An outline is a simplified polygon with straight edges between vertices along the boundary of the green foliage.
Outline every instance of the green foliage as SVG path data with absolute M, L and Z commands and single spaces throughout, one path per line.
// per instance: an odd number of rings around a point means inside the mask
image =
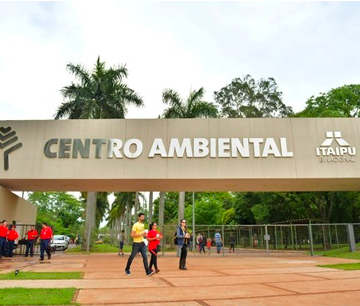
M 24 272 L 20 271 L 20 273 L 16 275 L 12 272 L 5 274 L 0 274 L 0 280 L 35 280 L 54 279 L 82 279 L 83 277 L 83 273 L 81 272 Z
M 37 224 L 41 224 L 42 222 L 46 222 L 54 228 L 54 234 L 60 234 L 67 235 L 74 238 L 79 232 L 80 228 L 83 224 L 83 220 L 84 204 L 73 196 L 65 192 L 34 192 L 29 195 L 29 201 L 38 207 L 37 220 Z
M 205 217 L 205 212 L 199 220 L 207 223 L 200 223 L 203 224 L 213 224 L 207 222 L 213 222 L 210 220 L 217 220 L 215 224 L 221 224 L 222 213 L 227 209 L 231 208 L 233 204 L 234 198 L 232 194 L 228 192 L 195 192 L 195 200 L 196 218 L 198 218 L 197 204 L 198 202 L 205 203 L 204 205 L 209 208 L 209 201 L 212 203 L 216 202 L 220 205 L 212 207 L 217 210 L 219 206 L 221 211 L 211 212 L 217 217 Z M 177 224 L 178 201 L 179 197 L 179 193 L 169 192 L 165 194 L 165 203 L 164 208 L 165 212 L 164 217 L 164 224 Z M 192 208 L 193 196 L 192 192 L 187 192 L 185 195 L 185 218 L 189 218 L 189 214 L 192 221 Z M 158 220 L 159 212 L 159 197 L 154 202 L 154 209 L 153 220 Z M 202 210 L 201 206 L 199 212 L 199 214 Z M 196 224 L 200 224 L 197 220 Z M 220 217 L 217 215 L 220 214 Z
M 118 246 L 114 246 L 107 244 L 95 244 L 90 248 L 90 252 L 93 253 L 117 253 L 119 249 L 119 247 Z M 81 252 L 82 253 L 86 253 L 82 250 L 81 246 L 78 246 L 67 250 L 67 253 L 77 253 Z M 124 248 L 124 252 L 131 252 L 131 248 L 133 248 L 129 245 L 125 245 Z
M 195 90 L 191 91 L 185 102 L 179 95 L 176 91 L 169 89 L 164 90 L 163 95 L 163 103 L 164 103 L 170 106 L 163 111 L 163 118 L 217 118 L 218 114 L 217 108 L 215 104 L 208 102 L 202 100 L 205 93 L 204 88 L 200 88 L 199 90 Z
M 232 224 L 236 224 L 235 221 L 235 210 L 234 208 L 230 208 L 223 213 L 222 218 L 222 223 L 227 225 Z
M 262 224 L 269 223 L 270 209 L 265 203 L 261 203 L 254 205 L 251 209 L 257 224 Z
M 127 111 L 127 105 L 132 104 L 136 106 L 143 106 L 143 102 L 140 96 L 133 90 L 126 85 L 123 81 L 128 75 L 128 71 L 125 66 L 105 68 L 105 62 L 100 61 L 98 56 L 94 69 L 90 72 L 80 65 L 75 65 L 70 62 L 67 66 L 70 73 L 74 75 L 78 82 L 62 88 L 61 92 L 65 100 L 58 109 L 55 115 L 55 120 L 66 117 L 70 119 L 93 119 L 116 118 L 125 118 Z
M 169 193 L 165 193 L 164 200 L 165 203 L 164 208 L 164 224 L 176 224 L 177 222 L 178 205 L 179 193 L 171 192 L 167 192 Z M 159 198 L 158 198 L 154 200 L 153 205 L 154 211 L 153 216 L 153 220 L 156 221 L 159 219 Z M 185 202 L 185 207 L 190 203 L 189 194 L 191 193 L 186 193 Z
M 0 289 L 0 305 L 79 305 L 72 302 L 76 289 L 77 288 L 20 288 L 6 288 Z
M 223 117 L 234 118 L 246 118 L 269 117 L 287 117 L 293 112 L 291 107 L 285 105 L 282 100 L 282 92 L 279 91 L 275 79 L 271 78 L 263 79 L 262 77 L 259 81 L 255 81 L 250 75 L 246 75 L 242 78 L 234 78 L 231 83 L 222 88 L 213 94 L 216 102 L 221 105 L 221 114 Z
M 317 97 L 313 96 L 309 98 L 306 102 L 306 108 L 302 111 L 294 116 L 299 117 L 360 117 L 360 85 L 353 84 L 351 85 L 346 85 L 333 89 L 326 93 L 320 93 Z
M 195 223 L 203 225 L 218 224 L 222 224 L 222 217 L 224 210 L 220 201 L 219 201 L 214 197 L 205 197 L 195 202 Z M 185 208 L 185 219 L 192 220 L 192 205 L 190 205 Z

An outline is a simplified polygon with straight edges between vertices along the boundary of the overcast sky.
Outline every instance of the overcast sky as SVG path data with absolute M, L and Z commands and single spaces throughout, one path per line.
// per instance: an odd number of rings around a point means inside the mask
M 0 120 L 15 119 L 51 119 L 62 100 L 59 90 L 72 81 L 72 77 L 65 69 L 67 62 L 79 63 L 91 69 L 98 55 L 109 65 L 126 64 L 129 71 L 128 85 L 139 93 L 144 98 L 145 108 L 130 108 L 127 118 L 156 118 L 164 109 L 161 99 L 161 92 L 166 88 L 176 89 L 182 96 L 187 96 L 191 89 L 205 88 L 207 101 L 213 101 L 213 92 L 230 83 L 233 78 L 249 74 L 256 78 L 274 77 L 284 95 L 284 102 L 296 111 L 302 110 L 308 97 L 345 84 L 360 83 L 360 3 L 356 2 L 152 2 L 121 2 L 100 1 L 96 3 L 64 2 L 0 2 Z

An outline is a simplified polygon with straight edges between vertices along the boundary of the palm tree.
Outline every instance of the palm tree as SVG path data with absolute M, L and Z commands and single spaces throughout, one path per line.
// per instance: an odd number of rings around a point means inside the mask
M 162 117 L 165 118 L 214 118 L 218 117 L 218 111 L 216 106 L 214 103 L 208 102 L 202 100 L 205 92 L 203 87 L 198 90 L 192 90 L 186 100 L 181 99 L 179 94 L 175 91 L 170 89 L 165 89 L 162 96 L 163 98 L 163 103 L 170 106 L 164 110 Z M 185 192 L 179 192 L 178 220 L 178 222 L 185 217 L 184 216 Z
M 127 77 L 128 72 L 125 66 L 113 67 L 106 69 L 105 62 L 101 62 L 99 56 L 92 71 L 90 72 L 80 65 L 68 64 L 67 68 L 71 74 L 73 74 L 78 82 L 62 88 L 61 92 L 65 100 L 56 111 L 55 115 L 55 119 L 65 118 L 72 119 L 96 119 L 125 118 L 127 111 L 127 107 L 130 103 L 136 106 L 143 106 L 143 102 L 140 96 L 123 82 L 123 79 Z M 90 235 L 95 224 L 95 216 L 97 196 L 96 192 L 88 192 L 86 208 L 85 231 L 84 240 L 86 243 L 86 249 L 89 250 L 91 242 Z
M 108 221 L 107 225 L 110 227 L 111 239 L 112 243 L 115 243 L 116 237 L 115 235 L 122 230 L 125 216 L 127 203 L 123 196 L 125 194 L 123 193 L 114 193 L 115 197 L 114 201 L 111 206 L 111 208 L 108 215 L 107 221 Z

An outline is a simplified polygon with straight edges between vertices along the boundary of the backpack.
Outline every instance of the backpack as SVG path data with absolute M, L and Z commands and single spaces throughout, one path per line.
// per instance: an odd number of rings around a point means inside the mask
M 178 231 L 175 231 L 173 239 L 174 244 L 177 245 L 178 245 L 177 232 Z

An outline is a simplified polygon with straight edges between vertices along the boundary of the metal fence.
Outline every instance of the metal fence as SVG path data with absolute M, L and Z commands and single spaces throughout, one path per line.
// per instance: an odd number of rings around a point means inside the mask
M 264 255 L 314 255 L 340 248 L 349 249 L 353 251 L 360 246 L 360 223 L 350 224 L 297 224 L 263 225 L 196 225 L 194 230 L 191 224 L 188 228 L 192 235 L 189 249 L 195 255 L 199 254 L 197 243 L 193 244 L 193 235 L 202 234 L 206 243 L 207 238 L 211 238 L 212 242 L 209 254 L 216 254 L 216 249 L 214 240 L 214 236 L 217 230 L 222 238 L 222 246 L 220 255 L 227 256 L 242 256 L 247 255 L 254 256 L 255 254 Z M 174 235 L 176 231 L 177 225 L 165 225 L 160 229 L 163 234 L 164 238 L 161 243 L 163 255 L 174 255 L 177 248 L 173 241 Z M 235 238 L 235 252 L 229 252 L 230 246 L 229 240 L 231 235 Z
M 26 243 L 27 233 L 32 225 L 28 224 L 16 224 L 16 230 L 19 236 L 17 240 L 16 239 L 15 247 L 13 251 L 13 255 L 15 256 L 20 255 L 24 255 L 26 251 Z M 34 246 L 34 254 L 39 254 L 40 252 L 40 246 L 37 242 Z M 40 235 L 41 229 L 41 227 L 35 227 L 38 232 Z M 38 238 L 37 241 L 38 243 Z

